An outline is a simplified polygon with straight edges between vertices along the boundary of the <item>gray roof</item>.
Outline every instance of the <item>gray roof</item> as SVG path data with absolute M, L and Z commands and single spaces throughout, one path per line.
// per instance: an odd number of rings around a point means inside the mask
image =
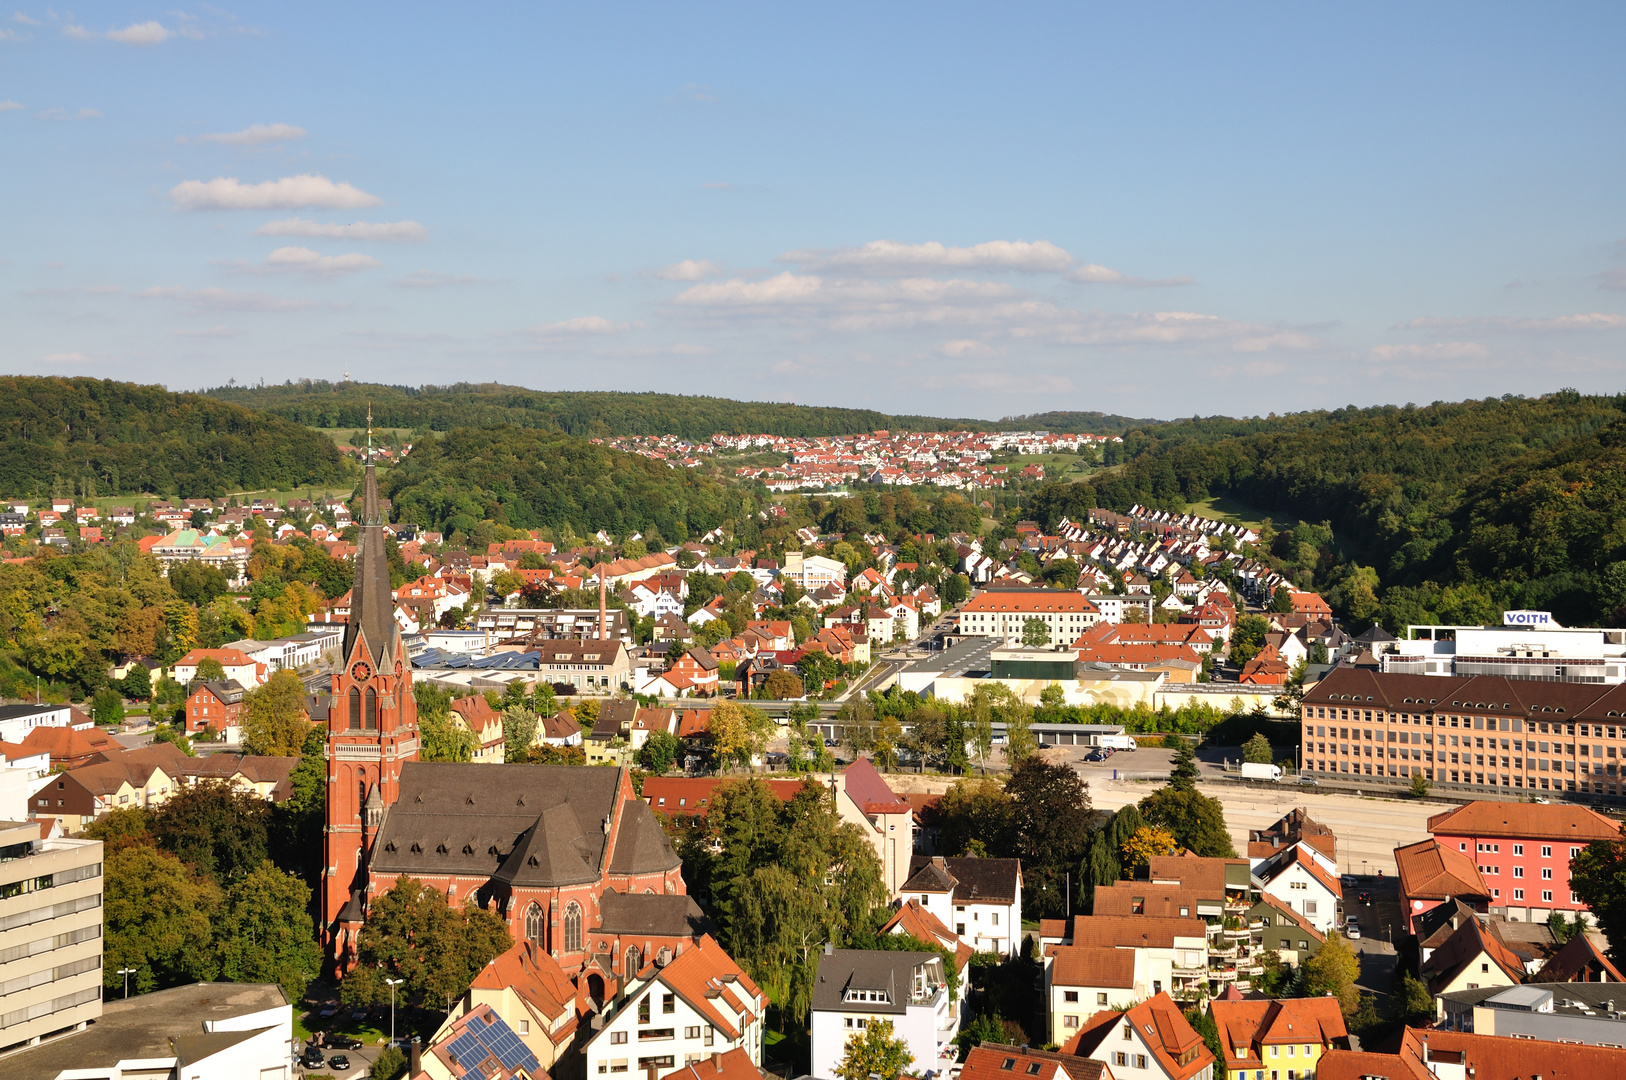
M 554 766 L 411 762 L 403 764 L 399 799 L 386 814 L 369 866 L 374 875 L 443 873 L 489 877 L 516 886 L 546 887 L 598 881 L 604 868 L 615 874 L 665 873 L 681 863 L 647 804 L 635 799 L 622 803 L 615 851 L 606 853 L 604 820 L 615 812 L 621 770 Z
M 606 933 L 623 933 L 637 936 L 690 937 L 697 940 L 704 933 L 709 932 L 709 924 L 703 912 L 692 898 L 686 895 L 673 895 L 638 893 L 624 895 L 608 889 L 600 899 L 601 920 L 599 930 Z
M 394 615 L 394 608 L 374 464 L 370 461 L 366 465 L 363 501 L 363 514 L 358 537 L 353 584 L 351 614 L 345 626 L 343 652 L 347 662 L 354 658 L 357 639 L 364 639 L 367 655 L 377 671 L 394 655 L 400 634 Z
M 957 884 L 955 895 L 955 902 L 1014 903 L 1020 888 L 1020 859 L 1003 858 L 951 857 L 940 860 L 947 872 Z M 934 860 L 930 857 L 915 855 L 910 860 L 911 878 Z
M 197 983 L 104 1003 L 101 1017 L 83 1030 L 5 1056 L 0 1072 L 9 1080 L 50 1080 L 66 1069 L 106 1069 L 125 1059 L 168 1058 L 183 1050 L 193 1061 L 203 1045 L 191 1041 L 205 1036 L 202 1023 L 229 1019 L 289 1004 L 279 986 L 270 984 Z
M 620 770 L 518 764 L 440 763 L 408 762 L 402 766 L 399 798 L 387 813 L 369 865 L 373 875 L 444 873 L 501 877 L 518 885 L 553 885 L 595 880 L 606 860 L 603 820 L 613 813 L 620 780 Z
M 936 953 L 868 950 L 833 950 L 819 954 L 819 964 L 812 1002 L 814 1011 L 845 1011 L 849 1008 L 867 1013 L 904 1014 L 908 1003 L 916 967 L 934 960 L 942 962 Z M 848 988 L 886 991 L 888 998 L 887 1002 L 871 1001 L 849 1004 L 843 1001 Z

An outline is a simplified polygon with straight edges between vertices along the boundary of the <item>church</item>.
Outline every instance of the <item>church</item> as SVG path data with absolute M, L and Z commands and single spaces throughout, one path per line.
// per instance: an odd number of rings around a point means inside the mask
M 419 739 L 411 670 L 394 613 L 375 469 L 369 451 L 349 621 L 345 625 L 342 666 L 334 673 L 326 750 L 328 791 L 321 907 L 324 946 L 340 974 L 354 963 L 357 941 L 371 901 L 405 874 L 442 890 L 451 904 L 474 903 L 503 917 L 515 939 L 553 958 L 564 972 L 578 974 L 587 968 L 611 985 L 640 970 L 665 934 L 625 935 L 605 921 L 652 929 L 699 920 L 682 880 L 679 859 L 647 804 L 637 799 L 625 768 L 554 767 L 519 764 L 434 763 L 418 761 Z

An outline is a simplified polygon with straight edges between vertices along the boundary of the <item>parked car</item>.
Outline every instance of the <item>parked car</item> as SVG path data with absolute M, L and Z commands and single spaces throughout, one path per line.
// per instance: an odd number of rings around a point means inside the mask
M 339 1006 L 335 1003 L 331 1003 L 326 1005 L 319 1011 L 318 1015 L 322 1020 L 330 1019 L 336 1016 L 339 1010 Z
M 1357 916 L 1353 914 L 1347 916 L 1345 932 L 1346 937 L 1352 939 L 1360 939 L 1361 933 Z
M 325 1059 L 322 1050 L 316 1046 L 307 1044 L 300 1056 L 299 1061 L 302 1066 L 307 1069 L 319 1069 L 324 1065 Z
M 1356 888 L 1359 884 L 1357 878 L 1352 875 L 1341 875 L 1340 881 L 1341 885 L 1346 888 Z
M 1319 782 L 1316 778 L 1301 773 L 1297 779 L 1297 783 L 1302 786 L 1319 786 Z
M 363 1006 L 358 1006 L 351 1011 L 350 1016 L 351 1020 L 357 1022 L 366 1020 L 369 1014 L 369 1010 Z
M 327 1062 L 327 1067 L 339 1071 L 343 1071 L 348 1070 L 351 1066 L 351 1062 L 347 1055 L 343 1054 L 335 1054 L 330 1057 Z
M 353 1050 L 361 1048 L 363 1044 L 361 1040 L 340 1034 L 334 1034 L 327 1039 L 327 1045 L 331 1048 L 341 1050 Z
M 1085 760 L 1091 762 L 1101 762 L 1106 760 L 1108 755 L 1104 750 L 1096 749 L 1086 755 Z

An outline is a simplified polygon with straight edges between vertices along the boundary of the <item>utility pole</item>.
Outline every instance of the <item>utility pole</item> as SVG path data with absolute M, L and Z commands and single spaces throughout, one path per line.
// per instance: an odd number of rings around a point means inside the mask
M 124 976 L 124 999 L 128 999 L 129 981 L 129 977 L 139 969 L 136 967 L 126 967 L 117 969 L 117 973 Z
M 391 1020 L 390 1041 L 389 1045 L 393 1048 L 395 1041 L 395 988 L 404 981 L 403 979 L 386 977 L 385 980 L 390 986 L 391 994 Z

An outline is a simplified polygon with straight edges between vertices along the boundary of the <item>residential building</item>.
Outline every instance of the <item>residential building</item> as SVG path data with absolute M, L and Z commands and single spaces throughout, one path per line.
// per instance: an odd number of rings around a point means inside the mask
M 12 743 L 23 743 L 36 728 L 58 728 L 66 731 L 80 726 L 73 709 L 67 705 L 14 704 L 10 705 L 0 705 L 0 741 Z M 85 716 L 84 725 L 89 728 L 92 722 Z
M 960 1072 L 960 1080 L 1015 1080 L 1019 1078 L 1033 1078 L 1037 1080 L 1114 1080 L 1111 1068 L 1103 1061 L 1072 1055 L 1049 1052 L 1029 1047 L 984 1042 L 970 1050 Z
M 954 956 L 955 970 L 958 976 L 956 999 L 951 1005 L 951 1011 L 958 1021 L 960 1011 L 969 995 L 971 982 L 969 964 L 975 951 L 916 900 L 908 900 L 899 905 L 895 914 L 882 927 L 880 933 L 908 935 L 926 943 L 935 943 L 951 951 Z
M 1097 1013 L 1061 1047 L 1062 1053 L 1106 1061 L 1116 1080 L 1215 1080 L 1215 1058 L 1167 992 L 1159 993 L 1127 1010 Z
M 1338 907 L 1343 895 L 1339 877 L 1325 869 L 1321 857 L 1306 845 L 1296 844 L 1260 864 L 1252 871 L 1261 883 L 1261 891 L 1275 898 L 1325 935 L 1338 926 Z
M 503 714 L 492 707 L 483 694 L 472 694 L 455 700 L 450 704 L 453 721 L 472 734 L 477 742 L 471 759 L 478 763 L 505 763 L 506 753 L 503 731 Z M 537 735 L 541 735 L 541 723 L 539 722 Z
M 761 1063 L 768 998 L 709 935 L 681 953 L 666 960 L 664 952 L 650 957 L 632 949 L 640 965 L 598 1013 L 599 1025 L 581 1050 L 587 1080 L 621 1073 L 658 1078 L 728 1050 L 742 1050 L 756 1066 Z
M 556 686 L 567 686 L 577 693 L 609 694 L 615 690 L 629 687 L 632 676 L 632 665 L 629 653 L 621 641 L 613 640 L 597 640 L 554 639 L 537 642 L 534 647 L 539 652 L 538 673 L 541 679 Z
M 165 802 L 178 790 L 191 760 L 173 744 L 156 742 L 140 748 L 110 752 L 97 760 L 59 774 L 33 795 L 33 816 L 37 818 L 49 816 L 61 819 L 65 830 L 75 832 L 111 809 L 158 806 Z
M 1523 962 L 1475 917 L 1465 920 L 1445 942 L 1433 950 L 1429 958 L 1420 965 L 1420 977 L 1433 995 L 1492 986 L 1514 986 L 1522 982 L 1526 974 Z
M 1052 1038 L 1066 1039 L 1071 1025 L 1067 1017 L 1076 1015 L 1086 1022 L 1106 995 L 1108 1008 L 1115 1002 L 1140 1000 L 1168 991 L 1194 990 L 1206 986 L 1209 978 L 1208 925 L 1201 917 L 1171 918 L 1143 915 L 1121 916 L 1076 916 L 1066 922 L 1058 943 L 1046 946 L 1045 991 L 1051 1007 Z M 1136 954 L 1132 967 L 1121 958 L 1105 958 L 1094 950 L 1107 949 Z M 1079 980 L 1108 977 L 1098 984 Z M 1133 976 L 1130 987 L 1117 985 Z M 1078 991 L 1076 1000 L 1067 996 L 1067 991 Z
M 491 643 L 514 641 L 527 642 L 533 649 L 539 642 L 562 640 L 591 640 L 599 637 L 599 611 L 595 608 L 573 609 L 530 609 L 497 607 L 478 612 L 474 628 L 488 634 Z M 605 621 L 611 638 L 629 647 L 634 642 L 633 623 L 626 611 L 615 608 L 607 609 Z
M 794 582 L 806 593 L 819 589 L 833 587 L 846 590 L 846 566 L 838 560 L 819 555 L 806 555 L 802 550 L 786 551 L 784 565 L 780 572 L 781 577 Z
M 1147 996 L 1154 981 L 1160 986 L 1170 985 L 1166 980 L 1153 978 L 1158 969 L 1157 960 L 1150 950 L 1096 945 L 1055 947 L 1047 969 L 1046 989 L 1051 1041 L 1060 1044 L 1076 1034 L 1089 1019 L 1102 1009 L 1124 1009 Z
M 1278 854 L 1283 847 L 1303 843 L 1322 857 L 1318 860 L 1327 873 L 1337 874 L 1336 838 L 1331 829 L 1312 820 L 1304 808 L 1298 807 L 1265 829 L 1250 830 L 1247 854 L 1251 866 L 1256 867 Z
M 1490 912 L 1521 921 L 1542 922 L 1554 911 L 1591 918 L 1589 911 L 1570 887 L 1570 862 L 1590 842 L 1619 838 L 1619 823 L 1588 808 L 1560 803 L 1542 804 L 1515 802 L 1476 801 L 1429 818 L 1429 829 L 1439 843 L 1471 857 L 1491 891 Z
M 244 688 L 252 689 L 261 685 L 268 679 L 270 671 L 265 663 L 254 660 L 237 648 L 205 649 L 197 648 L 191 650 L 171 667 L 171 674 L 175 681 L 188 686 L 197 679 L 199 666 L 208 658 L 218 662 L 223 670 L 224 679 L 234 681 Z
M 957 614 L 959 634 L 963 636 L 987 637 L 1022 640 L 1028 620 L 1038 619 L 1045 625 L 1049 642 L 1071 643 L 1098 620 L 1099 611 L 1091 601 L 1078 593 L 1039 589 L 990 589 L 984 591 L 961 607 Z
M 0 821 L 0 1050 L 87 1025 L 102 1014 L 103 843 L 96 840 L 44 838 L 38 822 Z M 10 1063 L 0 1066 L 0 1072 L 16 1076 Z
M 236 588 L 244 583 L 246 565 L 252 554 L 252 544 L 248 539 L 205 534 L 196 529 L 186 528 L 171 533 L 151 546 L 150 550 L 167 576 L 170 567 L 179 562 L 195 561 L 221 570 L 231 585 Z
M 201 982 L 95 1004 L 100 1018 L 80 1030 L 7 1055 L 0 1069 L 9 1077 L 90 1080 L 287 1080 L 294 1075 L 293 1057 L 296 1048 L 292 1006 L 277 984 Z M 89 989 L 100 997 L 101 972 L 97 971 Z
M 1265 1000 L 1214 1000 L 1208 1005 L 1222 1045 L 1224 1080 L 1261 1080 L 1268 1075 L 1273 1080 L 1297 1080 L 1314 1076 L 1319 1058 L 1330 1049 L 1349 1049 L 1349 1036 L 1337 999 L 1332 997 Z
M 1377 1076 L 1397 1080 L 1550 1080 L 1626 1075 L 1626 1049 L 1448 1031 L 1437 1028 L 1425 1030 L 1406 1028 L 1397 1054 L 1344 1051 L 1330 1051 L 1323 1057 L 1315 1080 L 1366 1080 Z
M 418 1057 L 418 1066 L 410 1075 L 438 1080 L 461 1080 L 478 1077 L 482 1080 L 525 1080 L 541 1074 L 542 1065 L 538 1057 L 510 1026 L 492 1008 L 476 1007 L 450 1021 Z
M 840 772 L 821 777 L 819 781 L 833 788 L 837 815 L 844 821 L 855 825 L 870 843 L 880 861 L 883 879 L 890 898 L 896 898 L 910 875 L 913 846 L 913 812 L 907 801 L 894 793 L 868 759 L 860 757 Z
M 101 755 L 123 751 L 123 747 L 86 718 L 82 727 L 77 721 L 77 716 L 83 714 L 76 714 L 74 726 L 44 726 L 31 729 L 19 744 L 28 750 L 48 753 L 52 766 L 67 769 L 101 759 Z
M 917 1074 L 948 1068 L 958 1056 L 953 1043 L 958 1029 L 941 957 L 934 953 L 855 950 L 836 950 L 827 945 L 819 955 L 811 1009 L 811 1076 L 833 1078 L 850 1039 L 861 1036 L 872 1022 L 891 1021 L 895 1037 L 903 1040 L 913 1061 L 906 1071 Z
M 1244 915 L 1245 923 L 1251 928 L 1257 927 L 1253 935 L 1253 953 L 1276 952 L 1284 962 L 1297 966 L 1316 953 L 1327 937 L 1304 915 L 1291 909 L 1269 894 L 1264 894 Z
M 1469 855 L 1443 845 L 1435 840 L 1425 840 L 1395 849 L 1402 909 L 1409 931 L 1417 933 L 1420 916 L 1452 900 L 1467 902 L 1475 911 L 1488 911 L 1491 898 L 1490 889 Z
M 1575 935 L 1540 966 L 1541 981 L 1549 983 L 1564 982 L 1601 982 L 1619 983 L 1626 982 L 1626 976 L 1607 958 L 1608 941 L 1599 934 L 1587 931 Z
M 185 703 L 185 729 L 190 736 L 206 731 L 225 736 L 232 742 L 240 741 L 241 719 L 244 708 L 245 689 L 236 680 L 198 682 Z M 231 737 L 233 732 L 237 733 L 237 738 Z
M 264 666 L 268 675 L 282 669 L 296 670 L 309 669 L 336 658 L 342 645 L 343 630 L 336 626 L 326 626 L 288 637 L 268 640 L 245 639 L 228 643 L 223 648 L 238 650 L 250 659 Z

